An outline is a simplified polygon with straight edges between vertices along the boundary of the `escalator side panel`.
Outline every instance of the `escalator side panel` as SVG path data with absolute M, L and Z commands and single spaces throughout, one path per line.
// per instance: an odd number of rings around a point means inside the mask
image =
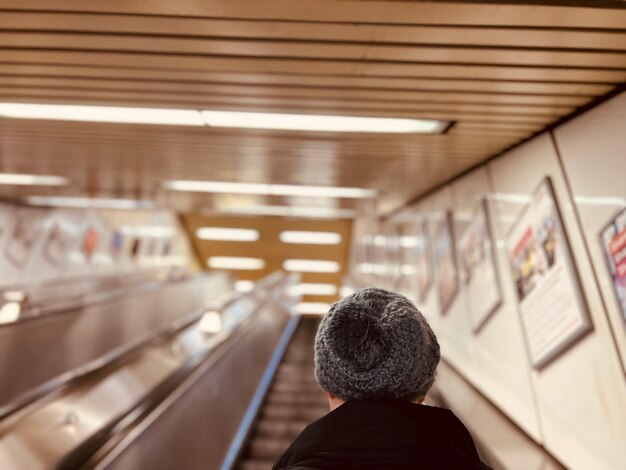
M 99 304 L 70 312 L 52 315 L 28 322 L 0 327 L 0 411 L 28 391 L 66 373 L 105 357 L 111 351 L 152 335 L 158 330 L 196 309 L 201 308 L 207 300 L 216 298 L 229 290 L 229 277 L 217 274 L 192 279 L 188 281 L 166 285 L 161 290 L 111 303 Z
M 118 448 L 102 461 L 98 467 L 118 470 L 142 468 L 161 469 L 183 468 L 191 470 L 198 469 L 217 469 L 222 461 L 253 396 L 267 364 L 289 319 L 289 313 L 277 302 L 271 302 L 241 334 L 236 334 L 225 343 L 222 355 L 213 361 L 209 361 L 200 368 L 150 416 L 121 443 Z

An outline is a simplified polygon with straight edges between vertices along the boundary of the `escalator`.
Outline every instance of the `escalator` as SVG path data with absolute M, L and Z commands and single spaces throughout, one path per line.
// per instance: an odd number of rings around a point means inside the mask
M 244 294 L 225 290 L 222 276 L 203 276 L 112 302 L 82 307 L 76 312 L 57 312 L 3 326 L 0 334 L 23 345 L 33 327 L 41 333 L 34 345 L 40 349 L 47 346 L 56 332 L 49 327 L 67 318 L 76 323 L 82 320 L 88 325 L 111 330 L 114 348 L 96 349 L 84 334 L 79 344 L 90 353 L 81 354 L 69 335 L 57 335 L 57 348 L 74 348 L 73 361 L 78 367 L 67 369 L 49 370 L 46 375 L 62 373 L 45 382 L 36 367 L 26 368 L 23 361 L 14 361 L 9 369 L 16 378 L 26 377 L 21 383 L 22 395 L 6 394 L 10 402 L 0 408 L 0 467 L 18 470 L 96 468 L 164 468 L 218 468 L 273 352 L 288 323 L 295 328 L 296 321 L 290 315 L 295 300 L 286 295 L 296 278 L 276 273 L 256 283 L 254 290 Z M 47 355 L 32 360 L 35 366 L 45 362 Z
M 247 443 L 243 448 L 242 456 L 236 468 L 243 470 L 269 470 L 289 445 L 307 425 L 329 412 L 328 399 L 315 381 L 313 374 L 313 347 L 315 334 L 319 320 L 304 318 L 300 323 L 285 353 L 250 434 Z

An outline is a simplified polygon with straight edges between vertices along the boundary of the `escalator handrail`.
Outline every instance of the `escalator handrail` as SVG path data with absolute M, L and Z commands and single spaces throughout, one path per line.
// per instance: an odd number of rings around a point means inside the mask
M 58 315 L 76 312 L 94 306 L 111 302 L 116 302 L 125 300 L 134 297 L 147 294 L 157 290 L 167 285 L 171 285 L 188 281 L 195 282 L 202 277 L 198 276 L 196 277 L 183 277 L 172 280 L 173 279 L 158 280 L 132 287 L 124 286 L 98 293 L 92 294 L 87 294 L 88 298 L 80 298 L 75 302 L 71 302 L 65 305 L 58 305 L 50 307 L 40 306 L 36 304 L 29 306 L 24 309 L 24 315 L 21 311 L 19 317 L 13 321 L 9 322 L 0 323 L 0 328 L 10 327 L 27 322 L 31 322 L 51 317 L 53 315 Z M 204 274 L 201 276 L 206 276 L 211 274 Z

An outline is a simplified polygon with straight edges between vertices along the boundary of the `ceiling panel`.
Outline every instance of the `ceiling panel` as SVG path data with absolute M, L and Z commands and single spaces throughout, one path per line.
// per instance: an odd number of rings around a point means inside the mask
M 0 171 L 58 173 L 72 177 L 71 188 L 0 188 L 1 197 L 21 197 L 33 193 L 107 194 L 155 198 L 180 210 L 196 211 L 216 205 L 220 198 L 205 194 L 175 195 L 162 189 L 163 179 L 195 179 L 369 187 L 395 203 L 407 200 L 523 140 L 626 81 L 626 11 L 619 2 L 578 1 L 576 6 L 564 6 L 569 2 L 439 2 L 355 0 L 234 0 L 129 2 L 121 0 L 87 2 L 76 0 L 0 0 L 0 101 L 85 104 L 444 119 L 456 123 L 445 135 L 415 136 L 261 131 L 0 119 Z M 354 200 L 340 205 L 355 206 Z

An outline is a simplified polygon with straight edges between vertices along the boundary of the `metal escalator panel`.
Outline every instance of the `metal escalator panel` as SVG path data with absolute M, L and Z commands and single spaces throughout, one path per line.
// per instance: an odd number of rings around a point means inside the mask
M 310 319 L 303 319 L 291 342 L 279 367 L 271 387 L 266 397 L 237 468 L 241 470 L 269 470 L 291 443 L 307 425 L 321 417 L 329 411 L 327 398 L 315 381 L 313 373 L 313 345 L 318 321 Z
M 231 295 L 218 303 L 198 309 L 174 321 L 140 344 L 100 367 L 76 378 L 9 415 L 0 422 L 0 468 L 35 470 L 49 468 L 138 468 L 132 462 L 138 462 L 150 468 L 172 468 L 171 459 L 180 458 L 177 449 L 183 446 L 171 447 L 177 435 L 182 443 L 189 443 L 200 451 L 186 468 L 204 468 L 211 456 L 218 460 L 232 435 L 224 419 L 216 419 L 217 429 L 222 431 L 223 437 L 209 436 L 217 448 L 207 452 L 211 446 L 196 433 L 187 432 L 191 422 L 208 430 L 207 421 L 217 418 L 220 410 L 233 414 L 234 427 L 241 418 L 235 410 L 241 409 L 243 413 L 269 355 L 276 346 L 271 337 L 279 337 L 288 318 L 288 301 L 283 297 L 294 281 L 289 277 L 271 276 L 251 293 Z M 182 405 L 190 411 L 190 416 L 161 433 L 158 428 L 164 423 L 169 411 L 174 410 L 174 417 L 179 418 Z M 185 387 L 191 388 L 198 397 L 193 400 L 183 400 Z M 235 396 L 241 403 L 228 403 Z

